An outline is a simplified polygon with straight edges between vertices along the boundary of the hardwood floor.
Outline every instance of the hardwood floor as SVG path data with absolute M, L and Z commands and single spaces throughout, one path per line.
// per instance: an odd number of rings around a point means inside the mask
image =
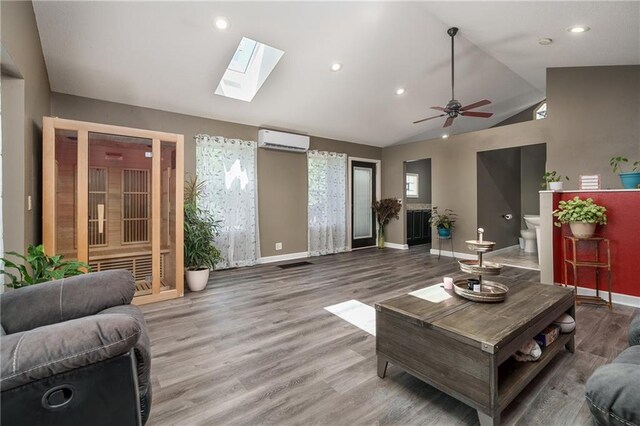
M 143 306 L 151 337 L 153 400 L 149 425 L 192 424 L 399 424 L 478 424 L 476 411 L 391 365 L 384 380 L 376 376 L 375 337 L 322 309 L 353 298 L 371 306 L 376 302 L 439 282 L 443 276 L 465 277 L 453 259 L 430 256 L 424 248 L 416 246 L 407 251 L 370 249 L 309 259 L 312 265 L 282 270 L 273 264 L 213 273 L 209 287 L 203 292 L 186 294 L 184 298 Z M 595 368 L 609 361 L 626 347 L 626 335 L 631 318 L 640 310 L 615 305 L 613 313 L 602 307 L 579 306 L 577 312 L 576 354 L 562 352 L 520 395 L 502 415 L 503 424 L 590 424 L 590 416 L 584 401 L 584 384 Z M 505 267 L 501 278 L 539 281 L 539 272 Z

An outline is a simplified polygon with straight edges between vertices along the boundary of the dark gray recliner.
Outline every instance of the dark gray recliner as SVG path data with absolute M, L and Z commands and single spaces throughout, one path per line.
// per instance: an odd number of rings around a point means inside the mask
M 6 292 L 0 296 L 0 356 L 1 422 L 8 425 L 67 424 L 118 425 L 143 425 L 149 416 L 151 400 L 149 340 L 145 320 L 139 308 L 130 304 L 135 292 L 134 277 L 126 269 L 87 274 L 44 283 Z
M 625 426 L 640 425 L 640 315 L 631 322 L 629 334 L 629 348 L 625 349 L 612 363 L 601 367 L 596 370 L 587 382 L 586 398 L 595 424 L 600 425 L 616 425 Z

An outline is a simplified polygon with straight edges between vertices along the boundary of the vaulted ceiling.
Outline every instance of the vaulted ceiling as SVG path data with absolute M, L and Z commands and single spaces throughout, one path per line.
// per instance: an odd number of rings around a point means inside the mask
M 545 98 L 546 67 L 640 64 L 640 3 L 636 2 L 343 2 L 39 2 L 33 2 L 52 91 L 251 125 L 276 128 L 378 146 L 435 138 L 447 132 L 441 119 L 414 125 L 413 121 L 432 115 L 431 105 L 444 105 L 450 98 L 450 41 L 445 29 L 457 25 L 461 30 L 456 39 L 456 97 L 464 104 L 487 98 L 494 103 L 478 110 L 495 112 L 491 119 L 458 118 L 449 132 L 460 133 L 489 127 Z M 213 93 L 243 35 L 285 51 L 284 56 L 251 103 L 222 97 Z M 231 24 L 225 32 L 215 29 L 214 18 L 224 15 Z M 579 35 L 565 30 L 575 24 L 588 25 L 592 30 Z M 344 64 L 339 73 L 329 70 L 333 61 Z M 554 39 L 547 47 L 537 43 L 541 36 Z M 395 95 L 400 86 L 406 90 L 403 95 Z

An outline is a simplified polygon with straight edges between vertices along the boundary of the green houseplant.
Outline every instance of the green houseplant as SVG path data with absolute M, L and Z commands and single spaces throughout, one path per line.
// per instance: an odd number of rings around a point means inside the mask
M 184 253 L 186 281 L 191 291 L 200 291 L 206 287 L 210 271 L 222 258 L 220 251 L 214 246 L 214 238 L 219 234 L 221 221 L 216 220 L 212 214 L 196 205 L 204 187 L 204 182 L 198 180 L 194 177 L 190 177 L 185 184 L 184 223 Z
M 622 169 L 623 164 L 629 162 L 628 158 L 620 156 L 610 158 L 610 165 L 614 173 L 619 173 L 619 175 L 623 188 L 628 189 L 636 189 L 640 188 L 640 160 L 636 161 L 632 163 L 632 172 L 623 172 Z
M 576 196 L 572 200 L 559 202 L 558 207 L 552 214 L 558 219 L 554 224 L 559 227 L 563 224 L 569 224 L 573 235 L 577 238 L 588 238 L 592 237 L 595 231 L 596 225 L 606 225 L 607 221 L 606 208 L 597 204 L 590 198 L 583 200 Z
M 449 238 L 451 235 L 451 231 L 454 229 L 457 218 L 457 214 L 451 209 L 445 209 L 443 213 L 438 212 L 438 207 L 433 207 L 429 223 L 433 226 L 437 228 L 439 237 L 444 238 Z
M 8 287 L 16 289 L 31 285 L 42 283 L 49 281 L 82 274 L 91 269 L 89 265 L 83 262 L 75 261 L 64 261 L 64 256 L 60 255 L 50 256 L 46 255 L 43 245 L 29 245 L 25 256 L 15 252 L 8 252 L 6 253 L 21 260 L 24 264 L 12 261 L 6 258 L 1 258 L 5 269 L 0 270 L 0 274 L 7 276 L 11 281 L 5 285 Z M 7 271 L 6 268 L 15 269 L 13 273 Z
M 542 177 L 541 187 L 550 190 L 563 190 L 563 179 L 569 181 L 569 177 L 558 174 L 556 171 L 547 171 Z
M 384 248 L 385 242 L 384 227 L 389 223 L 391 219 L 399 219 L 399 213 L 402 207 L 400 200 L 393 198 L 388 198 L 373 202 L 372 207 L 376 215 L 378 226 L 378 248 Z

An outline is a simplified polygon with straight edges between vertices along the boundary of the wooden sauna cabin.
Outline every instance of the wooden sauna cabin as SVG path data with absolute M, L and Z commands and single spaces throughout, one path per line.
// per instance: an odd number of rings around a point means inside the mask
M 43 121 L 43 240 L 47 254 L 62 254 L 68 259 L 77 259 L 88 263 L 94 271 L 126 269 L 132 272 L 136 281 L 136 295 L 133 302 L 140 304 L 182 297 L 184 286 L 183 261 L 183 204 L 184 174 L 183 135 L 46 117 Z

